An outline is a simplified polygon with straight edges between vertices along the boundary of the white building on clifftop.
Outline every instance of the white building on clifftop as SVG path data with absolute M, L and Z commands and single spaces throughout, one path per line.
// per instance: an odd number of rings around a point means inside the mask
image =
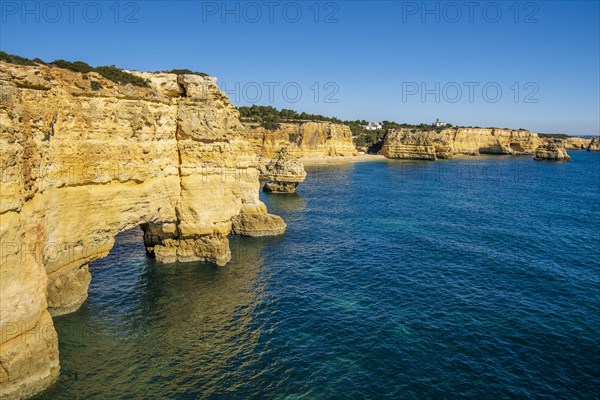
M 364 126 L 363 127 L 367 130 L 371 131 L 372 130 L 382 129 L 383 128 L 383 124 L 380 122 L 368 122 L 368 124 Z
M 446 125 L 447 125 L 447 123 L 439 120 L 439 117 L 432 125 L 435 127 L 442 127 Z

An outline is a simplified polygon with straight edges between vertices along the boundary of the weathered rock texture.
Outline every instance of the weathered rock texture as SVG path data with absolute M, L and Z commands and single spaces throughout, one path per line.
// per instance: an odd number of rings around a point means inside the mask
M 280 123 L 278 129 L 271 131 L 255 124 L 245 124 L 249 138 L 257 154 L 265 158 L 273 158 L 282 147 L 288 147 L 290 153 L 298 157 L 354 156 L 358 154 L 352 139 L 352 132 L 348 126 L 329 122 L 306 122 L 302 123 Z
M 562 142 L 564 146 L 567 150 L 583 150 L 587 149 L 591 142 L 591 139 L 582 138 L 578 137 L 570 137 L 562 140 Z
M 263 175 L 268 180 L 263 187 L 264 192 L 285 193 L 294 193 L 299 183 L 303 182 L 306 176 L 306 172 L 303 165 L 298 158 L 290 154 L 287 147 L 282 147 L 279 151 L 274 159 L 265 167 Z
M 591 139 L 582 138 L 578 137 L 542 137 L 543 144 L 552 142 L 557 144 L 558 146 L 563 147 L 568 150 L 580 150 L 587 149 L 591 142 Z
M 386 136 L 380 154 L 390 158 L 434 160 L 440 158 L 449 158 L 457 154 L 471 155 L 486 154 L 508 154 L 515 155 L 534 154 L 535 150 L 542 142 L 538 135 L 529 131 L 487 128 L 450 128 L 439 131 L 422 131 L 413 129 L 403 128 L 396 130 L 391 130 Z
M 254 237 L 265 236 L 269 236 L 275 234 L 282 234 L 285 232 L 286 224 L 280 217 L 266 213 L 266 206 L 264 210 L 251 207 L 241 209 L 240 214 L 234 217 L 232 227 L 234 234 Z
M 143 224 L 148 252 L 164 262 L 202 260 L 223 264 L 231 258 L 227 236 L 241 217 L 250 216 L 235 232 L 242 234 L 278 234 L 284 231 L 285 223 L 278 217 L 268 215 L 258 197 L 259 187 L 257 157 L 246 137 L 237 112 L 217 86 L 214 78 L 193 75 L 139 74 L 150 80 L 151 88 L 116 85 L 94 73 L 82 74 L 45 66 L 29 67 L 0 63 L 0 152 L 2 167 L 0 200 L 0 398 L 18 398 L 28 396 L 48 386 L 59 374 L 57 339 L 51 316 L 73 311 L 86 299 L 90 275 L 87 267 L 90 262 L 106 255 L 112 247 L 117 233 Z
M 600 137 L 595 137 L 597 138 L 592 139 L 588 147 L 587 148 L 588 151 L 600 151 Z
M 569 161 L 570 157 L 567 152 L 565 148 L 562 144 L 557 143 L 553 141 L 546 141 L 545 143 L 539 146 L 536 150 L 534 160 L 546 160 L 565 161 Z

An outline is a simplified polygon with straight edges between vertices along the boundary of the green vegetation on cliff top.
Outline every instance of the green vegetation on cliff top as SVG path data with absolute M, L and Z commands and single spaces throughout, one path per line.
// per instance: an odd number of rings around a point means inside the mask
M 317 121 L 323 121 L 337 123 L 342 123 L 344 122 L 334 117 L 333 118 L 320 115 L 304 113 L 306 112 L 299 113 L 293 110 L 286 109 L 278 110 L 276 108 L 269 106 L 263 106 L 253 105 L 250 107 L 239 107 L 240 117 L 243 122 L 254 122 L 258 123 L 265 128 L 273 131 L 279 127 L 279 123 L 283 122 L 300 123 L 298 122 Z
M 270 106 L 264 106 L 252 105 L 251 107 L 243 106 L 238 108 L 242 122 L 248 122 L 257 123 L 266 129 L 275 130 L 278 128 L 280 123 L 299 123 L 311 121 L 323 121 L 347 125 L 350 129 L 352 133 L 354 142 L 358 148 L 362 148 L 369 153 L 375 153 L 380 150 L 384 139 L 389 130 L 402 128 L 423 131 L 432 131 L 439 132 L 444 129 L 453 127 L 452 123 L 441 127 L 436 127 L 431 124 L 414 124 L 400 123 L 392 121 L 382 121 L 382 129 L 371 130 L 367 130 L 368 121 L 364 120 L 341 120 L 335 117 L 327 117 L 322 115 L 305 113 L 287 109 L 278 110 Z M 481 128 L 478 126 L 456 126 L 456 128 Z M 488 128 L 491 129 L 501 129 L 499 128 Z
M 96 72 L 107 79 L 115 83 L 123 85 L 130 84 L 141 87 L 148 87 L 148 81 L 142 78 L 127 72 L 113 65 L 109 66 L 105 66 L 93 67 L 82 61 L 75 61 L 57 60 L 48 63 L 38 58 L 32 60 L 22 57 L 8 54 L 0 50 L 0 61 L 2 61 L 18 65 L 25 65 L 30 66 L 43 65 L 56 67 L 82 73 Z
M 180 75 L 198 75 L 204 77 L 210 76 L 209 75 L 203 72 L 192 71 L 188 69 L 172 69 L 170 70 L 157 71 L 155 72 L 164 73 L 170 73 Z
M 93 67 L 82 61 L 75 61 L 57 60 L 48 63 L 38 58 L 30 59 L 0 51 L 0 61 L 18 65 L 32 66 L 43 65 L 51 66 L 69 70 L 76 72 L 83 73 L 95 72 L 115 83 L 123 85 L 130 84 L 141 87 L 148 87 L 149 85 L 147 80 L 123 70 L 113 65 L 109 66 L 103 66 Z M 173 70 L 157 71 L 164 73 L 173 73 L 179 75 L 187 74 L 203 76 L 208 76 L 208 74 L 201 72 L 192 71 L 188 69 L 171 69 Z

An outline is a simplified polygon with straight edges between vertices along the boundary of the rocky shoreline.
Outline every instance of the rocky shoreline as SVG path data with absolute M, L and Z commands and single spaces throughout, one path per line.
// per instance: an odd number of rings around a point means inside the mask
M 374 161 L 390 159 L 433 160 L 479 154 L 534 155 L 536 159 L 568 160 L 567 147 L 600 151 L 600 138 L 565 141 L 543 139 L 528 130 L 450 128 L 437 131 L 423 131 L 406 128 L 388 131 L 379 155 L 358 154 L 349 126 L 328 122 L 283 123 L 272 131 L 255 124 L 241 124 L 239 113 L 216 84 L 216 78 L 192 74 L 129 72 L 149 82 L 147 87 L 117 84 L 94 72 L 80 73 L 45 65 L 22 66 L 0 62 L 2 136 L 0 142 L 3 175 L 0 197 L 2 260 L 0 342 L 0 397 L 10 399 L 29 397 L 49 386 L 59 376 L 58 340 L 51 317 L 76 311 L 86 299 L 90 282 L 89 263 L 108 254 L 118 233 L 138 226 L 143 230 L 146 253 L 161 263 L 186 262 L 208 262 L 222 266 L 230 260 L 229 235 L 264 236 L 285 234 L 286 225 L 281 217 L 270 214 L 259 198 L 261 173 L 267 180 L 263 190 L 273 193 L 293 193 L 306 176 L 305 165 Z
M 456 155 L 500 154 L 511 155 L 533 155 L 536 148 L 543 143 L 537 134 L 524 130 L 514 130 L 487 128 L 448 128 L 438 131 L 426 131 L 403 128 L 388 132 L 384 140 L 380 154 L 389 158 L 431 160 L 451 158 Z
M 287 225 L 281 218 L 270 214 L 259 198 L 259 160 L 247 138 L 237 110 L 217 86 L 215 78 L 191 74 L 153 73 L 134 73 L 148 81 L 148 87 L 116 84 L 94 72 L 80 73 L 49 66 L 22 66 L 0 62 L 2 136 L 0 142 L 3 175 L 0 201 L 2 256 L 0 343 L 0 397 L 10 399 L 29 397 L 49 386 L 59 375 L 58 341 L 51 317 L 75 311 L 86 299 L 90 280 L 89 263 L 108 254 L 118 233 L 136 227 L 144 229 L 144 242 L 148 254 L 165 263 L 199 261 L 223 265 L 231 259 L 228 235 L 262 236 L 283 234 Z

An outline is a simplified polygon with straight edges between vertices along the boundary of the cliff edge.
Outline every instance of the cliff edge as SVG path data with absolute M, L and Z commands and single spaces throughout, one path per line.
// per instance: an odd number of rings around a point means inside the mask
M 59 374 L 58 343 L 51 316 L 75 311 L 86 298 L 90 278 L 88 263 L 109 254 L 116 233 L 142 225 L 146 249 L 160 261 L 205 261 L 223 265 L 231 258 L 228 237 L 236 223 L 247 222 L 236 232 L 253 236 L 283 233 L 286 225 L 281 218 L 267 214 L 266 207 L 259 200 L 259 177 L 257 157 L 241 123 L 237 111 L 217 86 L 215 78 L 196 75 L 133 73 L 148 80 L 148 87 L 116 84 L 94 72 L 84 74 L 47 66 L 20 66 L 0 62 L 0 152 L 2 167 L 0 198 L 0 243 L 2 262 L 0 272 L 0 397 L 12 399 L 33 395 L 51 384 Z
M 248 138 L 256 153 L 265 158 L 274 158 L 282 147 L 288 148 L 289 152 L 297 157 L 354 156 L 358 154 L 354 144 L 350 128 L 346 125 L 329 122 L 301 122 L 297 123 L 280 123 L 278 128 L 274 130 L 269 130 L 256 124 L 244 124 L 248 133 Z
M 491 154 L 533 155 L 537 147 L 543 142 L 536 133 L 525 130 L 517 130 L 486 128 L 449 128 L 438 131 L 424 131 L 406 128 L 389 131 L 385 138 L 380 154 L 388 158 L 434 160 L 440 158 L 448 158 L 459 154 L 468 155 Z

